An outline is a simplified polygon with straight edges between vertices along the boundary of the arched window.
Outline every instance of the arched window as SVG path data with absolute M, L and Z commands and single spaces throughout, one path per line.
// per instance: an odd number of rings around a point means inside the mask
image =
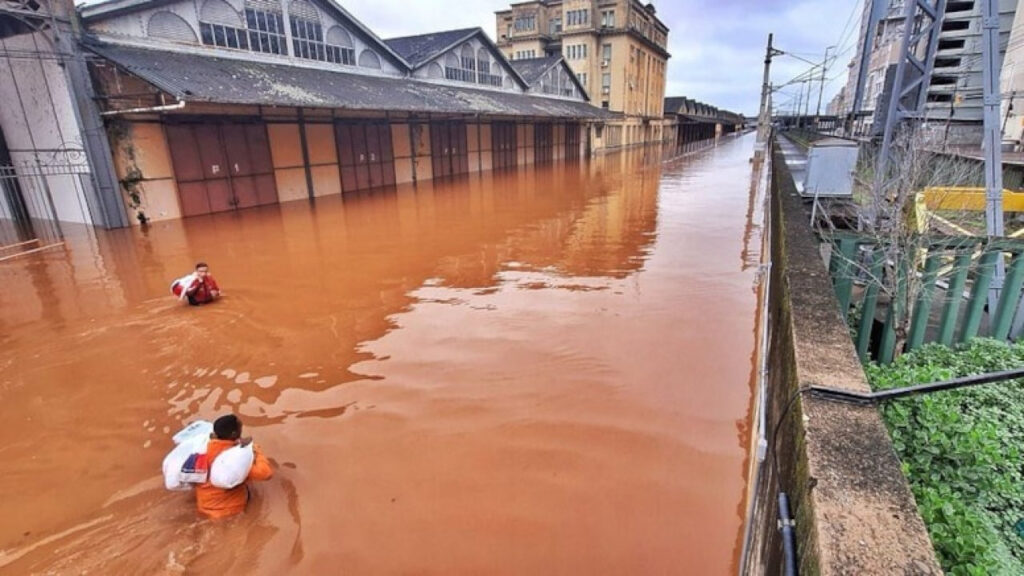
M 510 75 L 505 75 L 504 78 L 504 87 L 510 89 L 515 87 L 515 82 Z
M 282 11 L 279 3 L 273 0 L 246 0 L 245 5 L 246 24 L 249 31 L 249 44 L 252 51 L 276 54 L 287 54 L 285 31 Z
M 223 0 L 206 0 L 200 10 L 200 33 L 203 44 L 228 48 L 249 49 L 249 37 L 241 18 L 232 6 Z
M 478 74 L 477 79 L 478 83 L 501 87 L 502 79 L 499 75 L 492 74 L 491 67 L 492 66 L 490 52 L 486 47 L 482 47 L 477 50 L 477 70 Z
M 289 5 L 289 20 L 292 37 L 292 52 L 295 57 L 323 61 L 327 61 L 326 48 L 324 42 L 324 36 L 319 14 L 313 6 L 303 0 L 294 0 Z
M 427 75 L 429 78 L 440 79 L 445 77 L 444 69 L 439 63 L 435 62 L 430 64 L 427 70 Z
M 365 49 L 360 53 L 358 61 L 358 66 L 368 68 L 381 69 L 381 62 L 379 56 L 371 50 Z
M 344 29 L 339 26 L 334 26 L 327 32 L 327 53 L 329 62 L 348 65 L 356 65 L 354 45 L 350 34 Z
M 461 49 L 461 63 L 463 71 L 463 76 L 462 81 L 467 82 L 476 82 L 476 57 L 474 49 L 469 44 L 465 44 Z
M 152 38 L 159 38 L 182 42 L 197 43 L 198 39 L 194 29 L 184 19 L 177 15 L 168 11 L 161 11 L 153 14 L 150 18 L 147 25 L 147 35 Z

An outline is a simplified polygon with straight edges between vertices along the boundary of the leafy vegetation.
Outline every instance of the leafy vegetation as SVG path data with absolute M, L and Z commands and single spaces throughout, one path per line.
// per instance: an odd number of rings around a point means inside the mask
M 951 575 L 1024 575 L 1024 471 L 1020 453 L 1024 442 L 1024 381 L 1020 380 L 916 396 L 886 403 L 881 411 L 944 570 Z M 956 349 L 933 344 L 904 355 L 888 366 L 869 365 L 866 371 L 874 389 L 889 389 L 970 375 L 1024 367 L 1024 343 L 1010 344 L 988 339 L 978 339 Z

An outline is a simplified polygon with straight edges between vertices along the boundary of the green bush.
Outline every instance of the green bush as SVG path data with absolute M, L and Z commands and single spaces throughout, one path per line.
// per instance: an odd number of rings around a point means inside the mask
M 934 393 L 887 402 L 881 411 L 944 570 L 954 575 L 1024 574 L 1024 539 L 1021 535 L 1024 517 L 1024 477 L 1020 449 L 1024 440 L 1024 384 L 1021 380 Z M 956 349 L 933 344 L 909 353 L 887 366 L 869 365 L 866 372 L 874 389 L 888 389 L 970 375 L 1024 367 L 1024 344 L 1009 344 L 987 339 L 978 339 Z

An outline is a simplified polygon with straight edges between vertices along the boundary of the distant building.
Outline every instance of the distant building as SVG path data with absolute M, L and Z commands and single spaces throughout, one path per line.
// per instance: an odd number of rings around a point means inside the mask
M 669 54 L 667 50 L 668 27 L 658 19 L 653 3 L 644 4 L 636 0 L 535 0 L 511 4 L 510 9 L 496 12 L 496 43 L 511 61 L 561 56 L 591 96 L 591 104 L 622 115 L 606 125 L 613 133 L 622 132 L 610 139 L 624 146 L 662 140 L 662 118 Z
M 50 44 L 50 15 L 43 13 L 26 26 L 20 13 L 7 17 L 0 2 L 0 37 L 8 49 L 0 58 L 0 172 L 6 176 L 0 200 L 0 221 L 21 198 L 30 216 L 116 227 L 145 220 L 171 219 L 364 190 L 498 168 L 578 159 L 592 150 L 589 126 L 613 119 L 613 113 L 588 104 L 589 92 L 559 55 L 529 67 L 525 61 L 514 67 L 489 37 L 478 27 L 382 40 L 334 0 L 112 0 L 78 7 L 81 35 L 73 32 L 74 9 L 70 0 L 51 0 L 58 8 L 59 44 Z M 51 191 L 55 210 L 45 209 Z M 47 6 L 35 0 L 24 5 Z
M 1015 16 L 1005 57 L 1001 79 L 1001 87 L 1003 94 L 1001 116 L 1003 120 L 1003 140 L 1020 150 L 1024 136 L 1024 10 L 1018 10 Z
M 983 109 L 982 92 L 982 37 L 981 2 L 974 0 L 950 0 L 943 15 L 935 65 L 927 95 L 925 113 L 929 128 L 950 144 L 980 144 Z M 885 108 L 894 80 L 904 26 L 905 0 L 874 0 L 866 3 L 862 14 L 858 52 L 851 61 L 846 91 L 847 113 L 855 115 L 855 133 L 866 136 L 876 134 L 883 126 L 883 116 L 877 112 Z M 999 0 L 1000 50 L 1006 50 L 1018 0 Z M 857 91 L 858 79 L 863 75 L 859 101 Z

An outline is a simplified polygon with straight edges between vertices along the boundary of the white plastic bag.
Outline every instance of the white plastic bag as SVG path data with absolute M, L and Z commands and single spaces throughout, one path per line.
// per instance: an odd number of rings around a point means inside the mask
M 193 470 L 189 471 L 184 470 L 186 464 L 193 455 L 205 455 L 209 436 L 212 431 L 212 424 L 206 421 L 199 420 L 194 422 L 173 436 L 172 440 L 178 445 L 163 459 L 162 468 L 166 489 L 173 491 L 187 491 L 191 489 L 193 483 L 203 483 L 206 479 L 206 475 Z
M 245 482 L 253 465 L 254 457 L 253 447 L 251 443 L 245 446 L 235 446 L 220 453 L 210 465 L 209 480 L 214 486 L 224 489 L 231 489 Z
M 173 442 L 177 445 L 199 434 L 204 438 L 208 438 L 213 431 L 213 424 L 205 420 L 196 420 L 188 425 L 172 437 Z

